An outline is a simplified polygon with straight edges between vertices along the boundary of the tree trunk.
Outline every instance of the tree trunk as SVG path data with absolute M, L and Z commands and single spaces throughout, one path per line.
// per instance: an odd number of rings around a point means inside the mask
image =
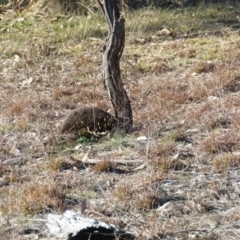
M 108 92 L 108 94 L 114 108 L 115 116 L 118 120 L 120 128 L 128 132 L 132 129 L 133 124 L 131 104 L 121 78 L 120 64 L 120 60 L 124 48 L 125 36 L 125 31 L 124 18 L 120 14 L 119 8 L 117 4 L 118 0 L 104 0 L 103 4 L 98 0 L 98 2 L 104 14 L 109 27 L 109 32 L 108 36 L 107 41 L 103 48 L 102 59 L 102 75 L 104 84 Z

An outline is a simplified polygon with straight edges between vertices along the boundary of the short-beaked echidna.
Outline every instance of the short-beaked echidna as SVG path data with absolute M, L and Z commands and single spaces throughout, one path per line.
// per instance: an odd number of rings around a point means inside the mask
M 117 122 L 116 118 L 107 112 L 98 108 L 94 107 L 81 107 L 83 108 L 78 108 L 72 111 L 67 117 L 63 123 L 61 131 L 63 133 L 69 132 L 73 132 L 83 134 L 88 132 L 95 133 L 105 132 L 111 130 L 117 123 Z

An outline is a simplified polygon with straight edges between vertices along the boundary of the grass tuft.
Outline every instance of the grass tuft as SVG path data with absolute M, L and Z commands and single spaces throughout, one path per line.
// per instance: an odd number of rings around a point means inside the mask
M 114 168 L 114 164 L 115 165 L 112 161 L 108 160 L 104 160 L 100 162 L 95 164 L 92 168 L 94 172 L 100 173 L 103 172 L 112 172 Z
M 14 184 L 9 188 L 2 189 L 1 192 L 2 196 L 5 196 L 2 203 L 0 207 L 1 210 L 4 215 L 14 215 L 18 214 L 33 215 L 46 212 L 49 212 L 55 209 L 55 210 L 60 211 L 64 210 L 64 203 L 66 195 L 64 188 L 52 179 L 39 180 L 35 178 L 28 182 L 18 182 Z
M 234 151 L 237 146 L 238 148 L 239 142 L 238 144 L 239 139 L 238 134 L 235 132 L 225 132 L 227 133 L 218 134 L 214 134 L 212 135 L 202 142 L 202 148 L 205 152 L 214 154 L 224 152 L 230 152 Z
M 221 171 L 226 172 L 230 170 L 231 169 L 238 168 L 240 164 L 240 160 L 239 162 L 240 157 L 237 155 L 230 153 L 226 153 L 218 155 L 213 159 L 212 163 L 213 165 L 213 170 L 216 171 Z

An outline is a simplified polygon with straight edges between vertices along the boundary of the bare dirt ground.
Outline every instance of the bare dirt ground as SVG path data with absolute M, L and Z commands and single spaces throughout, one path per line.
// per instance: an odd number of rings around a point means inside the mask
M 180 32 L 170 33 L 169 28 L 161 27 L 141 35 L 142 28 L 135 34 L 127 34 L 126 45 L 121 64 L 122 76 L 128 93 L 131 99 L 135 126 L 139 126 L 139 130 L 127 135 L 112 133 L 97 140 L 91 140 L 66 134 L 62 135 L 59 130 L 63 120 L 71 110 L 81 106 L 96 106 L 105 110 L 112 109 L 100 76 L 101 50 L 104 43 L 104 36 L 100 35 L 96 29 L 88 36 L 86 32 L 75 33 L 74 23 L 81 21 L 81 17 L 48 17 L 46 22 L 41 16 L 16 15 L 13 20 L 3 15 L 1 23 L 0 72 L 0 232 L 3 239 L 53 239 L 48 233 L 45 223 L 48 213 L 62 213 L 67 209 L 73 209 L 87 216 L 110 223 L 129 231 L 139 239 L 238 239 L 240 226 L 240 207 L 239 203 L 240 185 L 240 133 L 239 129 L 240 83 L 240 42 L 239 31 L 236 26 L 238 10 L 230 7 L 228 19 L 236 22 L 225 22 L 214 14 L 210 20 L 203 19 L 204 24 L 216 24 L 215 30 Z M 146 140 L 138 140 L 143 135 Z M 90 161 L 100 161 L 94 164 Z

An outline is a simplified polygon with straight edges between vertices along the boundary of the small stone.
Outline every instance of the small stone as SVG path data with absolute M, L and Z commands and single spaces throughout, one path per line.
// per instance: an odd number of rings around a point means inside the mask
M 185 132 L 188 133 L 192 133 L 192 134 L 200 132 L 199 131 L 199 129 L 195 128 L 191 129 L 189 129 Z
M 145 136 L 141 136 L 136 139 L 138 141 L 147 141 L 149 139 Z
M 188 143 L 190 144 L 186 144 L 185 148 L 186 146 L 186 149 L 192 149 L 193 145 L 192 143 Z
M 232 154 L 236 156 L 240 156 L 240 152 L 239 151 L 237 152 L 232 152 Z
M 33 78 L 31 77 L 28 79 L 24 80 L 21 84 L 22 87 L 30 86 L 33 80 Z
M 78 151 L 79 150 L 82 148 L 82 144 L 78 144 L 78 145 L 74 147 L 74 150 Z
M 175 160 L 178 159 L 180 154 L 178 153 L 177 153 L 171 158 Z
M 196 76 L 197 74 L 198 73 L 194 72 L 190 75 L 192 76 Z

